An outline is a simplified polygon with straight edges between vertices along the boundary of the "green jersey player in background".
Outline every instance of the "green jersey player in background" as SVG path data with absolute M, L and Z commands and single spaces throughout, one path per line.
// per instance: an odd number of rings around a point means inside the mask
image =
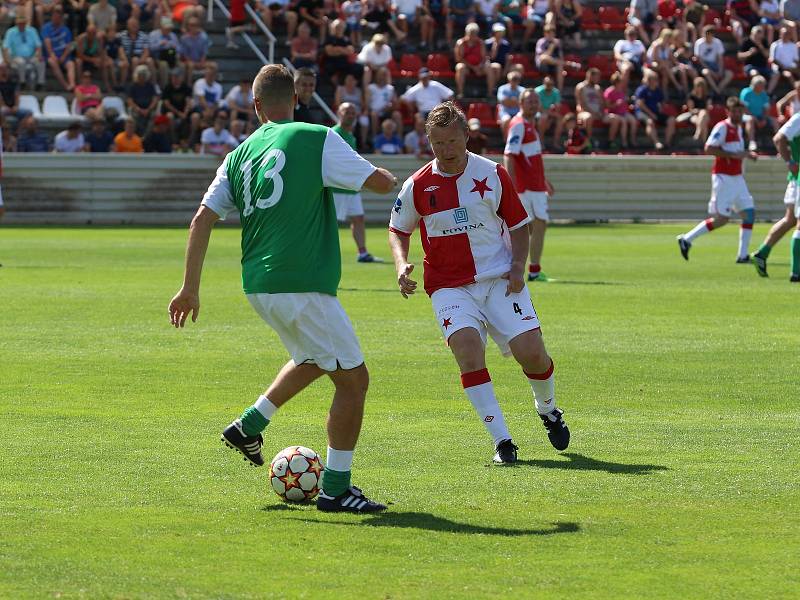
M 222 440 L 256 466 L 264 465 L 261 434 L 278 408 L 324 374 L 334 382 L 335 390 L 327 424 L 328 442 L 326 466 L 317 506 L 322 511 L 371 512 L 387 508 L 367 498 L 349 482 L 353 453 L 359 435 L 369 377 L 353 327 L 335 295 L 341 275 L 340 239 L 330 187 L 388 193 L 396 184 L 396 178 L 386 170 L 374 167 L 345 143 L 339 135 L 324 126 L 292 122 L 293 112 L 297 100 L 292 76 L 282 65 L 264 66 L 253 81 L 254 108 L 262 126 L 226 157 L 191 223 L 183 285 L 169 305 L 171 324 L 182 328 L 189 314 L 195 322 L 199 311 L 200 274 L 214 222 L 237 210 L 242 222 L 242 276 L 244 292 L 257 313 L 276 331 L 292 357 L 263 395 L 222 432 Z
M 791 248 L 791 282 L 800 282 L 800 226 L 797 221 L 800 216 L 800 184 L 798 180 L 798 163 L 800 163 L 800 114 L 795 114 L 783 125 L 775 135 L 773 139 L 779 155 L 786 163 L 788 168 L 787 181 L 787 186 L 784 198 L 786 213 L 783 218 L 778 221 L 773 225 L 764 241 L 757 251 L 750 256 L 751 260 L 760 276 L 767 277 L 767 260 L 772 249 L 788 231 L 797 226 L 792 237 Z

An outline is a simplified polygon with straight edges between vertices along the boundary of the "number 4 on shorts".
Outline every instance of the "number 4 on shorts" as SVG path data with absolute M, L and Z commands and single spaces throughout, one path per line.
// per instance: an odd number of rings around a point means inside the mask
M 523 311 L 521 309 L 518 303 L 514 302 L 516 303 L 513 303 L 513 309 L 516 314 L 520 314 L 521 315 Z

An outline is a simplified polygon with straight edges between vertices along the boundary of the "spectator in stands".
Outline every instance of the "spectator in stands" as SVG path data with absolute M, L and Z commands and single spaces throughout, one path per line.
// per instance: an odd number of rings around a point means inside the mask
M 381 124 L 381 132 L 374 138 L 374 151 L 378 154 L 383 154 L 394 155 L 403 153 L 403 142 L 401 138 L 397 133 L 397 124 L 391 119 L 386 119 Z
M 4 117 L 11 117 L 19 121 L 31 114 L 31 112 L 20 108 L 20 101 L 19 82 L 11 78 L 8 63 L 0 63 L 0 114 Z
M 540 113 L 538 123 L 538 129 L 541 142 L 543 147 L 546 147 L 545 139 L 545 135 L 553 126 L 553 142 L 552 146 L 557 150 L 561 150 L 561 143 L 563 124 L 561 108 L 561 96 L 560 91 L 556 88 L 552 77 L 547 76 L 543 79 L 543 83 L 535 88 L 540 101 Z
M 777 103 L 777 111 L 779 116 L 779 120 L 782 124 L 784 122 L 793 115 L 800 112 L 800 81 L 796 81 L 794 84 L 794 88 L 780 99 Z
M 349 38 L 345 36 L 345 21 L 336 18 L 331 25 L 331 30 L 323 48 L 323 70 L 337 86 L 349 73 L 359 79 L 360 79 L 364 69 L 363 65 L 350 61 L 355 58 L 354 48 Z
M 225 98 L 224 103 L 231 115 L 231 120 L 241 120 L 245 122 L 248 130 L 257 123 L 257 118 L 255 112 L 251 80 L 247 76 L 240 79 L 239 84 L 231 88 Z
M 672 33 L 672 29 L 664 28 L 660 32 L 647 51 L 646 57 L 647 66 L 659 74 L 665 96 L 668 96 L 668 84 L 672 84 L 674 88 L 680 95 L 684 95 L 688 89 L 688 67 L 678 62 L 673 54 L 670 43 Z
M 215 64 L 208 64 L 205 69 L 203 78 L 197 80 L 194 84 L 193 89 L 193 93 L 196 109 L 200 114 L 202 120 L 210 121 L 213 116 L 219 108 L 223 98 L 223 90 L 221 84 L 216 81 L 217 75 L 217 68 Z
M 115 91 L 124 91 L 130 68 L 129 62 L 122 48 L 120 39 L 116 32 L 116 23 L 112 23 L 106 31 L 104 35 L 101 35 L 104 46 L 104 51 L 110 62 L 109 70 L 111 74 L 111 78 L 115 83 L 114 87 Z M 115 70 L 115 66 L 118 72 Z
M 149 132 L 160 98 L 160 91 L 151 79 L 151 71 L 146 65 L 140 64 L 134 71 L 133 81 L 128 90 L 128 111 L 135 121 L 137 133 L 143 136 Z
M 159 29 L 154 29 L 148 36 L 150 54 L 155 65 L 158 84 L 162 87 L 166 85 L 169 77 L 169 71 L 177 66 L 179 43 L 177 35 L 172 31 L 172 21 L 170 17 L 165 16 L 160 18 Z
M 161 113 L 169 117 L 172 129 L 173 139 L 180 141 L 194 137 L 200 122 L 201 117 L 200 112 L 194 111 L 195 105 L 192 88 L 186 83 L 183 68 L 177 67 L 170 72 L 170 80 L 162 91 Z
M 422 37 L 420 48 L 422 50 L 437 50 L 437 45 L 434 39 L 436 31 L 447 31 L 447 11 L 446 0 L 423 0 L 422 14 L 432 20 L 433 25 L 427 29 L 427 37 Z M 439 45 L 444 45 L 448 48 L 453 47 L 444 40 L 439 39 Z
M 616 148 L 619 144 L 616 139 L 619 133 L 622 120 L 619 116 L 612 112 L 607 112 L 603 92 L 599 84 L 601 77 L 600 69 L 592 67 L 587 70 L 584 81 L 580 82 L 575 89 L 576 107 L 578 112 L 577 117 L 586 124 L 587 134 L 591 140 L 595 121 L 609 126 L 608 137 L 609 144 Z
M 253 24 L 249 22 L 245 7 L 248 0 L 230 0 L 229 7 L 229 25 L 225 28 L 226 44 L 226 48 L 234 50 L 240 48 L 235 40 L 235 35 L 255 31 Z
M 77 153 L 84 152 L 85 141 L 84 136 L 81 130 L 81 126 L 79 122 L 71 122 L 66 130 L 62 131 L 55 136 L 53 150 L 54 153 Z
M 637 28 L 633 26 L 629 25 L 625 28 L 624 34 L 624 38 L 616 42 L 613 49 L 614 55 L 618 69 L 627 85 L 630 80 L 632 75 L 637 76 L 641 74 L 646 53 L 646 48 L 642 41 L 637 38 Z
M 51 20 L 42 27 L 42 37 L 46 60 L 57 80 L 66 91 L 72 91 L 76 83 L 76 77 L 74 55 L 74 45 L 71 31 L 63 22 L 63 9 L 60 5 L 53 8 L 51 12 Z
M 626 82 L 619 72 L 614 72 L 611 77 L 611 85 L 604 91 L 605 109 L 607 113 L 616 115 L 620 120 L 620 141 L 623 149 L 636 145 L 636 140 L 638 129 L 638 119 L 631 113 L 630 106 L 630 99 L 628 95 Z
M 324 0 L 299 0 L 297 4 L 300 26 L 304 23 L 308 25 L 310 29 L 314 28 L 317 32 L 320 43 L 324 43 L 327 32 L 329 18 L 325 13 Z
M 63 4 L 64 10 L 69 29 L 74 32 L 81 32 L 85 31 L 88 23 L 88 12 L 90 5 L 89 0 L 65 0 Z
M 566 153 L 570 155 L 589 154 L 591 150 L 591 141 L 586 131 L 583 123 L 579 121 L 574 113 L 569 113 L 563 117 L 562 127 L 566 130 L 567 141 L 566 146 Z
M 361 147 L 366 148 L 367 135 L 370 121 L 369 117 L 366 113 L 364 99 L 364 94 L 361 88 L 357 84 L 357 79 L 353 74 L 347 74 L 344 79 L 344 84 L 337 86 L 335 94 L 334 105 L 338 107 L 345 103 L 351 104 L 354 108 L 356 112 L 356 123 Z
M 793 41 L 798 41 L 798 31 L 800 24 L 800 0 L 781 0 L 780 7 L 784 25 L 790 29 Z
M 402 117 L 398 107 L 398 100 L 394 88 L 388 81 L 388 70 L 385 66 L 375 72 L 375 81 L 366 87 L 365 103 L 367 108 L 373 134 L 377 134 L 379 123 L 387 119 L 393 119 L 397 126 L 397 131 L 402 131 Z
M 698 76 L 693 59 L 693 45 L 686 41 L 685 33 L 680 29 L 674 29 L 670 37 L 670 48 L 675 59 L 676 65 L 683 69 L 686 74 L 687 80 L 693 80 Z
M 406 36 L 409 34 L 409 26 L 419 24 L 420 35 L 424 39 L 428 31 L 422 31 L 424 27 L 429 26 L 432 21 L 429 17 L 424 17 L 421 12 L 423 3 L 422 0 L 392 0 L 391 6 L 396 18 L 398 28 Z
M 8 64 L 16 71 L 18 80 L 23 84 L 29 82 L 28 72 L 35 76 L 35 83 L 37 87 L 43 86 L 45 77 L 45 65 L 42 59 L 41 40 L 37 31 L 33 28 L 28 26 L 28 19 L 22 12 L 18 12 L 15 19 L 16 25 L 5 32 L 3 44 L 3 61 Z
M 664 28 L 675 29 L 681 26 L 678 17 L 678 6 L 676 0 L 658 0 L 657 5 L 657 14 L 656 19 L 660 28 Z
M 192 84 L 194 71 L 205 70 L 210 65 L 217 66 L 206 59 L 210 43 L 206 32 L 202 29 L 200 19 L 192 17 L 186 21 L 187 32 L 181 36 L 178 53 L 185 69 L 187 83 Z
M 749 140 L 749 150 L 753 151 L 757 151 L 757 130 L 767 128 L 770 133 L 774 130 L 775 125 L 774 121 L 768 114 L 768 109 L 771 103 L 770 97 L 766 91 L 766 79 L 762 76 L 758 75 L 753 77 L 749 86 L 740 91 L 740 99 L 745 105 L 747 109 L 747 114 L 744 119 L 745 125 Z
M 693 46 L 696 41 L 705 21 L 705 14 L 709 7 L 695 0 L 684 0 L 683 4 L 684 6 L 680 19 L 681 28 L 688 43 Z
M 564 77 L 564 62 L 561 44 L 560 40 L 555 37 L 555 26 L 545 26 L 544 32 L 544 36 L 537 41 L 535 52 L 535 61 L 536 67 L 542 74 L 556 77 L 556 84 L 559 90 L 563 89 Z
M 770 61 L 773 71 L 786 79 L 792 84 L 800 75 L 800 69 L 798 63 L 800 63 L 800 57 L 797 44 L 792 41 L 790 31 L 786 26 L 780 29 L 779 39 L 773 42 L 770 47 Z
M 147 66 L 152 73 L 156 70 L 150 54 L 148 35 L 141 31 L 139 22 L 136 18 L 130 17 L 126 24 L 126 30 L 122 31 L 118 36 L 120 43 L 120 53 L 127 61 L 131 72 L 135 73 L 139 66 Z M 120 82 L 124 83 L 125 79 Z
M 499 87 L 496 95 L 497 101 L 497 112 L 498 124 L 501 128 L 504 139 L 509 121 L 520 111 L 519 98 L 522 92 L 525 88 L 521 87 L 522 75 L 518 71 L 512 70 L 507 75 L 507 82 Z
M 374 71 L 379 68 L 386 67 L 392 58 L 392 51 L 387 42 L 386 36 L 381 33 L 376 33 L 372 38 L 370 42 L 365 45 L 357 56 L 357 62 L 364 66 L 363 78 L 363 82 L 365 86 L 371 82 Z
M 482 31 L 490 31 L 493 23 L 498 23 L 502 20 L 499 15 L 499 0 L 476 0 L 475 5 L 475 20 L 480 26 Z
M 446 39 L 448 47 L 453 47 L 453 34 L 454 30 L 463 31 L 468 24 L 475 21 L 475 7 L 474 0 L 450 0 L 447 2 Z
M 506 28 L 502 23 L 494 23 L 491 28 L 492 32 L 492 36 L 485 41 L 485 45 L 487 58 L 493 68 L 497 73 L 499 78 L 501 74 L 505 72 L 507 68 L 507 59 L 512 49 L 511 43 L 505 38 Z
M 238 141 L 231 134 L 226 127 L 228 123 L 229 114 L 223 111 L 218 111 L 213 122 L 213 126 L 206 129 L 202 132 L 201 139 L 201 153 L 223 157 L 238 146 Z
M 143 153 L 143 147 L 142 138 L 136 132 L 136 123 L 132 117 L 129 117 L 124 120 L 124 130 L 115 136 L 113 142 L 113 152 L 122 153 Z
M 759 8 L 757 0 L 727 0 L 727 11 L 732 31 L 738 45 L 741 45 L 749 31 L 760 22 L 760 18 L 758 14 Z
M 349 38 L 350 44 L 354 47 L 360 47 L 362 39 L 361 33 L 362 27 L 361 22 L 367 11 L 367 4 L 366 0 L 346 0 L 342 4 L 341 8 L 343 17 L 345 22 L 345 33 Z
M 487 57 L 485 45 L 479 34 L 480 30 L 478 23 L 469 23 L 465 29 L 465 36 L 457 40 L 454 52 L 456 66 L 455 73 L 455 79 L 458 99 L 463 97 L 466 79 L 468 75 L 485 77 L 487 88 L 487 95 L 493 95 L 496 83 L 502 71 L 499 65 L 490 63 Z
M 84 152 L 103 153 L 111 151 L 114 139 L 112 134 L 107 130 L 105 121 L 102 119 L 96 119 L 91 122 L 90 131 L 84 136 L 85 140 Z
M 117 4 L 118 22 L 125 22 L 131 17 L 136 18 L 141 24 L 149 24 L 157 13 L 161 15 L 158 0 L 118 0 Z
M 577 0 L 555 0 L 553 9 L 557 31 L 556 35 L 572 48 L 581 49 L 585 45 L 581 38 L 581 20 L 582 8 L 581 3 Z
M 50 143 L 47 136 L 37 131 L 37 123 L 35 119 L 32 115 L 28 115 L 19 123 L 19 132 L 17 142 L 17 152 L 48 152 Z
M 205 10 L 202 4 L 197 0 L 170 0 L 166 1 L 162 0 L 163 5 L 162 12 L 167 15 L 171 11 L 173 21 L 181 25 L 182 29 L 187 29 L 189 20 L 195 18 L 202 22 L 205 17 Z
M 646 44 L 650 45 L 650 32 L 655 36 L 659 33 L 658 29 L 661 25 L 658 21 L 658 4 L 657 0 L 631 0 L 628 16 L 628 22 L 637 30 L 639 38 Z
M 780 76 L 777 72 L 773 71 L 769 64 L 769 58 L 770 56 L 769 47 L 765 40 L 764 28 L 759 24 L 751 30 L 750 34 L 742 43 L 737 54 L 738 60 L 745 64 L 745 71 L 751 78 L 758 75 L 769 79 L 769 86 L 768 90 L 771 94 L 779 80 Z
M 262 19 L 271 31 L 275 31 L 275 25 L 277 21 L 282 21 L 286 23 L 287 39 L 291 40 L 294 37 L 298 22 L 298 16 L 295 3 L 291 0 L 261 0 L 259 7 L 259 11 Z
M 762 0 L 759 5 L 758 14 L 760 18 L 760 23 L 765 27 L 768 44 L 771 44 L 774 40 L 775 35 L 775 30 L 780 27 L 781 23 L 780 3 L 776 0 Z
M 508 30 L 509 39 L 513 42 L 515 27 L 519 28 L 523 28 L 523 41 L 519 47 L 524 49 L 524 45 L 528 42 L 535 28 L 534 20 L 525 18 L 522 13 L 520 0 L 499 0 L 498 7 L 499 18 L 504 23 Z
M 643 82 L 637 89 L 635 94 L 636 102 L 636 115 L 638 119 L 646 124 L 646 131 L 653 142 L 656 150 L 662 150 L 670 145 L 675 132 L 675 118 L 667 115 L 662 111 L 662 105 L 664 101 L 664 95 L 659 84 L 658 74 L 648 69 L 644 71 Z M 658 125 L 665 126 L 665 144 L 659 141 L 657 129 Z
M 414 119 L 414 125 L 412 130 L 404 136 L 404 149 L 406 154 L 414 154 L 419 160 L 428 160 L 432 152 L 425 128 L 425 121 L 418 113 Z
M 732 79 L 733 75 L 730 70 L 725 69 L 723 59 L 725 51 L 723 44 L 715 35 L 715 28 L 709 25 L 703 28 L 703 37 L 698 39 L 695 43 L 694 52 L 701 66 L 703 75 L 715 95 L 721 96 L 725 88 Z
M 528 0 L 528 16 L 534 23 L 534 27 L 538 27 L 543 30 L 544 27 L 549 24 L 555 24 L 555 15 L 551 8 L 553 8 L 551 0 Z M 523 43 L 523 50 L 528 49 Z
M 111 85 L 117 86 L 116 75 L 113 70 L 113 60 L 106 55 L 104 43 L 97 34 L 97 29 L 95 25 L 91 24 L 87 26 L 86 31 L 78 36 L 76 40 L 76 70 L 81 73 L 87 71 L 100 74 L 105 89 L 111 91 Z
M 168 117 L 164 115 L 159 115 L 154 118 L 152 130 L 143 140 L 143 148 L 145 153 L 172 153 L 173 147 L 170 131 L 170 122 Z
M 117 11 L 114 5 L 110 4 L 109 0 L 98 0 L 96 3 L 91 5 L 88 11 L 88 24 L 96 27 L 98 31 L 104 32 L 113 24 L 117 23 Z
M 297 28 L 297 35 L 291 40 L 290 49 L 290 58 L 293 64 L 297 68 L 307 67 L 317 69 L 318 51 L 319 42 L 316 38 L 311 36 L 311 29 L 307 22 L 303 20 Z
M 704 77 L 696 77 L 693 82 L 693 86 L 686 98 L 683 112 L 676 119 L 677 123 L 689 122 L 695 125 L 695 129 L 693 139 L 703 144 L 707 140 L 709 132 L 710 112 L 712 105 L 712 100 L 708 90 L 708 86 Z
M 74 102 L 78 113 L 83 116 L 91 120 L 103 118 L 103 110 L 101 105 L 102 99 L 102 94 L 100 88 L 93 82 L 89 71 L 84 71 L 81 75 L 81 80 L 74 90 Z
M 430 71 L 424 67 L 418 71 L 418 83 L 412 86 L 402 95 L 401 99 L 408 104 L 413 112 L 419 112 L 423 117 L 427 117 L 428 113 L 437 105 L 453 97 L 453 91 L 437 81 L 432 81 Z
M 488 143 L 488 137 L 480 131 L 481 127 L 480 119 L 473 118 L 468 120 L 467 150 L 476 154 L 481 155 L 485 153 Z
M 245 122 L 241 120 L 232 120 L 230 124 L 229 130 L 233 138 L 240 144 L 246 140 L 248 136 L 246 129 L 247 126 Z
M 295 90 L 298 96 L 297 105 L 294 112 L 294 121 L 312 123 L 316 122 L 310 110 L 310 103 L 316 90 L 316 73 L 312 69 L 306 68 L 296 69 L 294 76 L 295 86 Z

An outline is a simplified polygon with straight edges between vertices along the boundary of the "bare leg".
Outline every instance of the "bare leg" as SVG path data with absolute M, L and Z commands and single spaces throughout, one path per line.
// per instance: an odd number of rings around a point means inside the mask
M 531 239 L 530 248 L 530 258 L 531 264 L 540 264 L 543 248 L 547 222 L 537 218 L 534 219 L 529 226 L 529 230 Z
M 786 214 L 781 219 L 774 223 L 764 241 L 764 243 L 773 248 L 787 232 L 794 228 L 797 223 L 797 219 L 794 215 L 794 205 L 788 205 L 786 209 Z
M 365 233 L 365 219 L 363 215 L 351 217 L 351 231 L 359 253 L 366 252 Z
M 522 333 L 509 341 L 509 346 L 515 359 L 526 373 L 541 373 L 548 370 L 551 363 L 551 359 L 546 350 L 540 330 L 533 330 Z
M 325 373 L 316 364 L 308 363 L 297 365 L 291 360 L 284 365 L 284 366 L 264 394 L 274 406 L 279 407 L 287 402 L 292 398 Z
M 353 369 L 336 371 L 327 373 L 336 387 L 327 422 L 327 430 L 330 447 L 339 450 L 349 451 L 354 449 L 360 432 L 363 416 L 364 406 L 369 383 L 369 373 L 364 363 Z

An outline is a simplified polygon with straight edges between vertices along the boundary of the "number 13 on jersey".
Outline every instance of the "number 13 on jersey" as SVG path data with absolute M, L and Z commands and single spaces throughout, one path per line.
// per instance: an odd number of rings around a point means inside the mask
M 243 176 L 243 216 L 246 217 L 252 214 L 256 208 L 264 209 L 272 207 L 280 201 L 284 187 L 284 182 L 280 174 L 286 163 L 285 153 L 279 149 L 273 149 L 267 152 L 256 168 L 256 181 L 253 181 L 253 160 L 248 160 L 240 166 Z M 273 185 L 272 192 L 266 197 L 258 199 L 253 206 L 253 187 L 259 189 L 258 182 L 259 170 L 264 169 L 274 157 L 274 165 L 262 171 L 262 178 L 267 181 L 271 180 Z

